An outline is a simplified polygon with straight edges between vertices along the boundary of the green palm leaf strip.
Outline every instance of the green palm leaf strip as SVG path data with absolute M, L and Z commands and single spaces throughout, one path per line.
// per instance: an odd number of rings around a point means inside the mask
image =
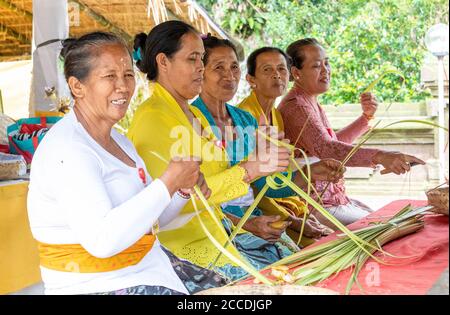
M 259 203 L 262 198 L 268 190 L 269 186 L 266 184 L 261 190 L 258 194 L 251 206 L 247 209 L 243 216 L 233 230 L 232 233 L 226 242 L 223 246 L 225 248 L 231 243 L 247 221 L 250 217 L 256 207 Z M 216 259 L 212 262 L 211 266 L 215 266 L 215 265 L 221 256 L 222 252 L 215 258 Z
M 348 268 L 354 268 L 346 288 L 347 295 L 355 282 L 359 287 L 360 285 L 357 280 L 358 275 L 364 264 L 377 251 L 385 253 L 382 249 L 382 245 L 392 240 L 414 232 L 423 227 L 424 222 L 420 220 L 421 216 L 432 207 L 427 206 L 414 209 L 408 205 L 387 221 L 376 224 L 352 232 L 373 246 L 363 245 L 369 252 L 365 251 L 346 235 L 343 238 L 332 240 L 326 243 L 306 249 L 287 257 L 268 267 L 266 269 L 280 265 L 287 265 L 294 270 L 292 274 L 296 280 L 296 284 L 303 285 L 311 285 L 322 281 L 336 275 L 341 271 Z M 413 258 L 417 256 L 398 257 L 390 254 L 389 256 L 404 259 Z M 398 263 L 389 263 L 385 261 L 381 261 L 382 264 L 389 265 L 398 265 Z
M 377 84 L 385 77 L 392 74 L 399 76 L 401 79 L 403 84 L 406 81 L 404 76 L 401 72 L 394 68 L 392 68 L 392 69 L 384 71 L 380 76 L 369 84 L 363 92 L 363 93 L 367 93 L 372 91 Z
M 243 269 L 251 275 L 263 283 L 269 285 L 273 285 L 273 282 L 264 276 L 253 267 L 247 262 L 243 259 L 239 259 L 232 254 L 224 247 L 215 238 L 210 232 L 204 223 L 201 217 L 196 204 L 195 198 L 192 194 L 191 197 L 194 207 L 195 211 L 200 223 L 203 230 L 210 240 L 219 250 L 223 254 L 237 265 Z M 202 195 L 201 191 L 196 186 L 196 194 Z M 207 199 L 203 198 L 205 201 Z

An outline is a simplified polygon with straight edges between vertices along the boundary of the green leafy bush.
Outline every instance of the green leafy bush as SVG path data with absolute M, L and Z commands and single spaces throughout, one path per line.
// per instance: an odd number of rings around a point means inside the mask
M 273 45 L 285 49 L 292 41 L 305 37 L 314 37 L 323 43 L 329 55 L 333 73 L 332 89 L 321 98 L 324 104 L 358 103 L 359 95 L 369 83 L 375 79 L 388 67 L 395 67 L 403 73 L 406 79 L 405 86 L 399 93 L 400 82 L 395 76 L 387 77 L 376 87 L 375 92 L 381 101 L 395 100 L 400 102 L 421 101 L 429 94 L 420 88 L 420 68 L 427 51 L 423 43 L 423 39 L 428 28 L 438 22 L 448 23 L 448 1 L 438 0 L 308 0 L 301 1 L 289 0 L 224 0 L 220 1 L 204 0 L 196 0 L 205 7 L 222 27 L 241 40 L 248 53 L 252 50 L 264 45 Z

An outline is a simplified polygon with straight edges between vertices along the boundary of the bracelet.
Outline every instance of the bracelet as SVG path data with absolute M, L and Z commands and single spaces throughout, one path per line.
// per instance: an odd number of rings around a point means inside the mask
M 187 200 L 191 198 L 191 195 L 190 194 L 186 194 L 180 190 L 178 190 L 177 193 L 180 197 Z
M 375 118 L 375 116 L 373 115 L 368 115 L 364 113 L 363 112 L 363 117 L 364 115 L 365 119 L 369 121 Z
M 243 169 L 244 173 L 242 180 L 243 181 L 248 184 L 250 183 L 250 177 L 248 171 L 245 167 L 239 165 L 239 167 Z

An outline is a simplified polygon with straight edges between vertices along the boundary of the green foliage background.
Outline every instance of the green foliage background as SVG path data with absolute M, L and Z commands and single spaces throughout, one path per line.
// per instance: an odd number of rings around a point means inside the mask
M 263 45 L 272 45 L 285 49 L 292 41 L 305 37 L 315 37 L 324 45 L 330 58 L 333 74 L 332 89 L 321 98 L 322 104 L 358 103 L 359 95 L 369 83 L 375 79 L 389 66 L 394 66 L 403 73 L 406 79 L 405 87 L 399 91 L 400 83 L 396 77 L 388 76 L 379 84 L 374 92 L 380 100 L 406 102 L 422 100 L 429 94 L 420 88 L 420 68 L 427 52 L 423 39 L 429 27 L 439 22 L 448 24 L 448 1 L 444 0 L 308 0 L 301 1 L 288 0 L 197 0 L 225 30 L 240 40 L 246 50 L 246 54 Z

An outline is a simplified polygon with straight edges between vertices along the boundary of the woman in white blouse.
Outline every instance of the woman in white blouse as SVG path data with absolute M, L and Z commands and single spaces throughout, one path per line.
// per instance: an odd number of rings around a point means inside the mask
M 135 87 L 135 82 L 132 59 L 125 43 L 114 34 L 95 32 L 81 37 L 64 41 L 61 55 L 64 59 L 65 76 L 75 101 L 74 109 L 52 128 L 37 149 L 32 163 L 28 201 L 29 219 L 33 235 L 38 242 L 41 261 L 41 273 L 47 294 L 185 294 L 225 284 L 225 280 L 213 272 L 180 260 L 161 246 L 156 236 L 156 229 L 169 223 L 184 206 L 194 185 L 198 185 L 207 198 L 210 192 L 199 169 L 199 163 L 193 159 L 181 159 L 171 161 L 165 173 L 159 178 L 152 180 L 146 170 L 145 165 L 129 141 L 112 128 L 125 115 Z

